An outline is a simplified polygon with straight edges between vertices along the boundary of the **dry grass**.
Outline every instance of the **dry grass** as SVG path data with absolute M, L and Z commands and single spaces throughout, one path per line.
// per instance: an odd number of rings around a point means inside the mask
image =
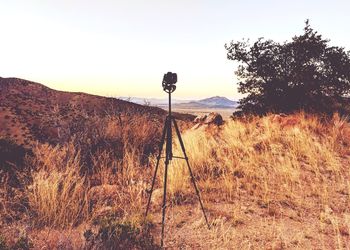
M 333 248 L 342 249 L 348 247 L 349 237 L 349 204 L 350 200 L 349 183 L 350 177 L 348 169 L 350 157 L 350 126 L 346 117 L 340 118 L 337 114 L 330 119 L 300 113 L 286 117 L 275 115 L 271 115 L 260 118 L 252 117 L 246 119 L 228 121 L 222 128 L 208 127 L 186 131 L 183 136 L 192 167 L 211 215 L 215 221 L 222 212 L 213 212 L 210 204 L 242 204 L 238 209 L 232 205 L 227 216 L 230 222 L 225 224 L 225 229 L 233 231 L 237 224 L 245 238 L 231 236 L 227 244 L 221 238 L 222 245 L 211 245 L 217 248 L 231 248 L 234 241 L 241 248 L 247 249 L 252 247 L 265 248 Z M 193 197 L 194 192 L 190 185 L 189 175 L 184 161 L 174 160 L 170 170 L 169 183 L 171 195 L 175 198 L 180 196 Z M 223 224 L 214 227 L 214 236 L 217 230 L 222 230 Z M 264 227 L 257 226 L 256 222 L 263 219 Z M 301 231 L 299 236 L 294 230 L 299 227 Z M 293 224 L 295 221 L 302 222 L 303 226 Z M 250 221 L 252 216 L 256 218 L 255 222 Z M 320 237 L 315 243 L 313 237 Z M 181 155 L 179 148 L 175 154 Z M 311 237 L 308 230 L 314 231 Z M 187 237 L 183 237 L 178 241 L 183 241 Z M 222 206 L 221 211 L 228 211 Z M 252 231 L 252 226 L 257 228 Z M 293 232 L 293 237 L 288 233 Z M 320 224 L 322 229 L 319 233 Z M 276 219 L 276 224 L 272 223 Z
M 227 121 L 222 127 L 201 127 L 195 130 L 184 131 L 183 137 L 192 168 L 202 193 L 212 226 L 212 231 L 206 230 L 190 181 L 187 167 L 182 160 L 173 160 L 169 170 L 169 192 L 168 229 L 170 233 L 165 242 L 171 247 L 223 249 L 238 247 L 243 249 L 258 248 L 282 249 L 287 248 L 348 248 L 350 225 L 350 178 L 348 168 L 350 160 L 350 125 L 347 120 L 336 115 L 330 119 L 300 113 L 286 117 L 274 115 Z M 81 235 L 87 230 L 94 232 L 96 224 L 111 218 L 121 223 L 142 224 L 142 217 L 155 162 L 154 150 L 159 139 L 160 124 L 153 124 L 146 117 L 110 116 L 100 121 L 94 119 L 90 128 L 95 137 L 83 135 L 64 145 L 54 146 L 39 143 L 33 150 L 34 155 L 30 160 L 32 181 L 24 193 L 28 197 L 31 220 L 40 236 L 33 236 L 33 241 L 40 241 L 37 246 L 45 244 L 41 241 L 40 230 L 44 227 L 65 231 L 73 230 L 72 236 L 65 234 L 70 245 L 84 247 L 74 237 Z M 160 217 L 160 199 L 154 199 L 150 217 L 155 224 Z M 161 193 L 163 170 L 161 166 L 156 183 L 156 192 Z M 101 141 L 109 141 L 96 150 L 86 152 L 86 148 L 91 148 Z M 182 156 L 176 143 L 174 155 Z M 159 236 L 158 225 L 153 235 Z
M 322 205 L 328 204 L 329 200 L 328 193 L 335 188 L 334 183 L 338 189 L 344 188 L 344 192 L 348 192 L 349 185 L 349 178 L 345 161 L 349 160 L 350 127 L 345 118 L 334 117 L 326 123 L 315 116 L 309 116 L 302 113 L 284 118 L 272 115 L 261 118 L 254 118 L 244 121 L 240 120 L 230 121 L 220 129 L 214 128 L 190 130 L 183 135 L 188 154 L 194 171 L 204 187 L 209 190 L 219 181 L 221 191 L 227 201 L 233 200 L 239 196 L 242 189 L 262 200 L 265 204 L 277 200 L 287 200 L 302 206 L 308 197 L 317 196 Z M 185 185 L 183 180 L 189 177 L 183 161 L 175 161 L 170 176 L 171 190 L 175 191 L 184 190 Z M 177 149 L 177 155 L 182 153 Z
M 47 144 L 38 144 L 33 151 L 34 155 L 30 163 L 34 169 L 32 176 L 33 182 L 28 188 L 29 205 L 35 212 L 35 219 L 36 225 L 58 228 L 72 227 L 95 218 L 103 211 L 113 212 L 125 215 L 140 210 L 145 185 L 137 180 L 142 174 L 141 163 L 146 150 L 152 150 L 151 144 L 145 142 L 158 134 L 154 126 L 147 126 L 146 117 L 137 117 L 132 120 L 128 117 L 121 117 L 111 116 L 98 123 L 94 123 L 97 136 L 94 140 L 113 140 L 117 142 L 117 148 L 108 148 L 104 146 L 95 152 L 89 152 L 91 160 L 91 165 L 86 167 L 86 162 L 82 162 L 80 150 L 81 141 L 87 138 L 76 138 L 71 142 L 62 146 L 51 146 Z M 82 170 L 88 168 L 88 172 Z
M 75 226 L 84 220 L 89 219 L 88 210 L 87 190 L 89 186 L 85 177 L 80 175 L 80 164 L 79 151 L 77 152 L 73 144 L 62 147 L 59 146 L 53 147 L 46 145 L 37 146 L 34 150 L 35 157 L 33 163 L 37 170 L 32 174 L 33 182 L 28 188 L 30 206 L 36 213 L 35 221 L 38 226 L 49 226 L 62 228 Z

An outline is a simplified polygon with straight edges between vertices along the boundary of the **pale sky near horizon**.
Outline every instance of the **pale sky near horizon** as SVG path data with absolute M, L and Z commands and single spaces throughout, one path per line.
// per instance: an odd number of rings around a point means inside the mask
M 234 40 L 249 38 L 253 41 L 260 37 L 281 41 L 290 40 L 292 36 L 302 34 L 305 20 L 310 19 L 311 26 L 326 38 L 331 39 L 331 43 L 350 50 L 349 15 L 350 1 L 343 0 L 325 1 L 307 0 L 281 1 L 274 0 L 256 1 L 230 1 L 218 0 L 214 1 L 180 0 L 114 0 L 86 1 L 80 0 L 40 0 L 0 0 L 0 77 L 17 77 L 39 82 L 58 90 L 77 91 L 109 96 L 166 97 L 161 87 L 162 75 L 170 70 L 178 74 L 177 90 L 174 94 L 175 98 L 200 98 L 218 95 L 236 99 L 240 96 L 237 92 L 234 73 L 236 64 L 226 59 L 224 44 Z

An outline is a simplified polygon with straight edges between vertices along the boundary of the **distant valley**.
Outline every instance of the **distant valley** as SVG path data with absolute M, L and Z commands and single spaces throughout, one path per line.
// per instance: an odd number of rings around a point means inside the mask
M 184 108 L 202 108 L 225 109 L 225 108 L 229 109 L 236 108 L 239 102 L 228 99 L 227 97 L 215 96 L 213 97 L 197 100 L 190 100 L 172 99 L 172 103 L 173 107 Z M 163 108 L 168 106 L 168 98 L 151 98 L 129 97 L 118 97 L 118 99 L 131 102 L 138 104 L 144 105 L 155 106 Z
M 227 97 L 215 96 L 213 97 L 197 100 L 188 100 L 172 99 L 172 106 L 174 111 L 182 113 L 186 113 L 196 115 L 206 114 L 212 112 L 216 112 L 221 114 L 225 119 L 232 115 L 233 111 L 237 108 L 239 102 L 228 99 Z M 119 97 L 119 99 L 144 105 L 160 107 L 160 108 L 167 109 L 168 107 L 168 99 L 164 98 L 165 99 L 150 98 L 128 97 Z

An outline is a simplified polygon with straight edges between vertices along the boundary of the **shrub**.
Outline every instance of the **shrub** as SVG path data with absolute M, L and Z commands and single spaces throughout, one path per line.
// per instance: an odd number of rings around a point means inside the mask
M 99 221 L 95 222 L 99 227 L 97 233 L 94 233 L 90 230 L 85 231 L 84 235 L 89 249 L 161 249 L 155 243 L 150 231 L 151 224 L 147 223 L 143 223 L 136 225 L 130 222 L 126 221 L 121 221 L 115 220 L 112 216 Z
M 28 250 L 34 247 L 33 246 L 33 245 L 29 238 L 28 239 L 27 235 L 23 235 L 21 236 L 20 236 L 18 240 L 16 242 L 11 248 L 11 250 Z
M 8 248 L 7 244 L 3 236 L 1 234 L 0 236 L 0 249 L 3 250 L 7 250 Z
M 33 246 L 33 245 L 30 239 L 29 239 L 27 235 L 22 235 L 16 240 L 14 244 L 9 246 L 6 242 L 4 237 L 1 234 L 0 236 L 0 250 L 28 250 L 34 247 Z
M 22 170 L 24 166 L 24 161 L 26 153 L 30 153 L 25 150 L 23 146 L 17 144 L 13 141 L 9 139 L 4 138 L 0 138 L 0 173 L 4 173 L 2 175 L 8 174 L 9 178 L 7 184 L 14 187 L 18 187 L 20 184 L 17 174 L 18 170 Z M 2 179 L 0 178 L 0 184 Z

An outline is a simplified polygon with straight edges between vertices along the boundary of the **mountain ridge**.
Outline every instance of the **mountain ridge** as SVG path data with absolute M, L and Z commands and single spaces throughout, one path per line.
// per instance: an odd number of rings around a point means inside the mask
M 202 108 L 206 108 L 211 109 L 209 108 L 216 109 L 226 109 L 234 108 L 237 106 L 237 102 L 231 100 L 225 97 L 217 96 L 207 98 L 196 101 L 192 101 L 188 103 L 180 103 L 175 105 L 175 107 L 180 107 L 178 108 L 185 107 Z
M 230 98 L 219 96 L 210 97 L 198 100 L 188 100 L 172 99 L 172 103 L 174 108 L 184 108 L 205 109 L 229 109 L 236 108 L 239 102 L 228 99 Z M 150 98 L 128 97 L 130 98 L 122 97 L 118 97 L 122 100 L 128 100 L 135 103 L 142 104 L 142 103 L 163 108 L 168 106 L 168 98 Z

